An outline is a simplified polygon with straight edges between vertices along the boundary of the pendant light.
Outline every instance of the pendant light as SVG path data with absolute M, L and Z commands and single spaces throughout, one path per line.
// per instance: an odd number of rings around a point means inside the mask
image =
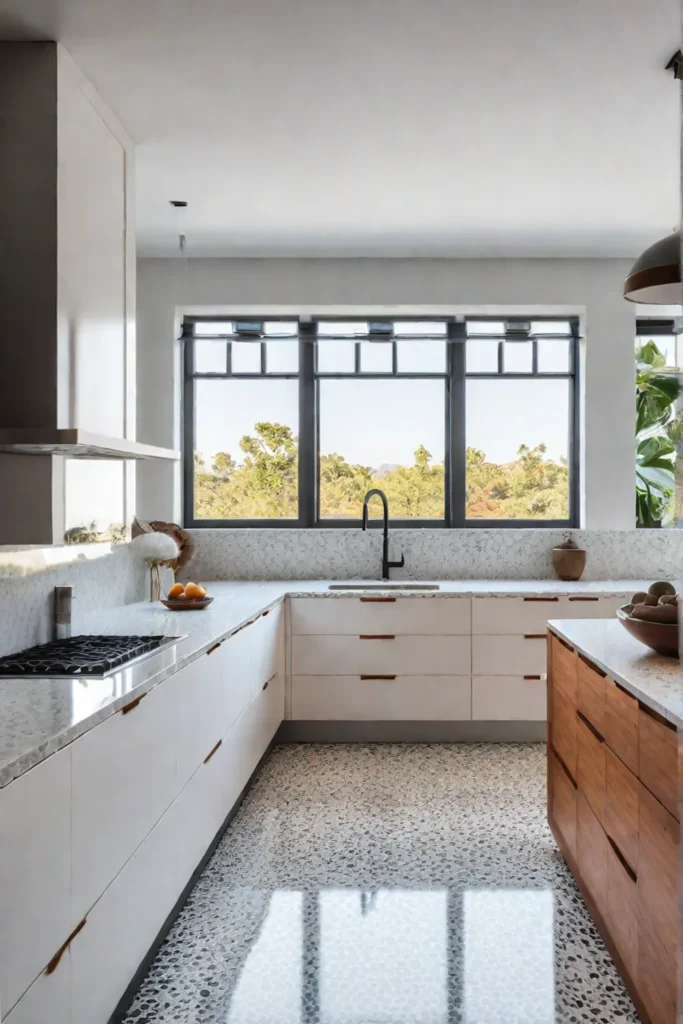
M 680 304 L 683 297 L 681 282 L 681 231 L 676 231 L 652 245 L 639 256 L 626 279 L 624 287 L 624 296 L 628 301 L 649 304 Z

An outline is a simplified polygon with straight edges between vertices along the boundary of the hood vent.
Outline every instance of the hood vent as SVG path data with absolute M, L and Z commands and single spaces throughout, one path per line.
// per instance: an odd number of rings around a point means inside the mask
M 28 455 L 62 455 L 70 458 L 105 459 L 155 459 L 178 460 L 180 455 L 179 451 L 146 444 L 121 438 L 112 438 L 77 429 L 29 428 L 0 428 L 0 452 Z

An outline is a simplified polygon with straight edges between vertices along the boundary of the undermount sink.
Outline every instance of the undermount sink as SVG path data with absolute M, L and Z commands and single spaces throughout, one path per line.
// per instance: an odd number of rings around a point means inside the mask
M 440 590 L 440 584 L 400 583 L 377 582 L 357 583 L 348 582 L 350 583 L 329 584 L 328 589 L 332 591 L 343 591 L 347 590 L 358 591 L 436 591 Z

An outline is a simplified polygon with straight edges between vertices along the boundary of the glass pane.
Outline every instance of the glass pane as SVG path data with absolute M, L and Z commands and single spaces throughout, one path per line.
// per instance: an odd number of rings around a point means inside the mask
M 503 360 L 504 371 L 508 373 L 531 373 L 533 368 L 533 344 L 530 342 L 506 342 L 504 345 Z
M 571 336 L 571 327 L 569 321 L 564 320 L 562 321 L 531 321 L 531 333 L 536 336 L 553 335 L 558 335 Z
M 331 373 L 354 372 L 355 366 L 355 341 L 325 341 L 317 346 L 317 367 L 318 373 Z
M 267 336 L 275 336 L 286 337 L 298 335 L 298 323 L 291 321 L 269 321 L 264 324 L 264 334 Z
M 196 418 L 194 507 L 196 519 L 279 519 L 296 518 L 298 514 L 298 380 L 263 380 L 195 380 L 195 414 Z
M 298 372 L 299 364 L 299 345 L 298 341 L 286 341 L 266 342 L 266 368 L 268 373 L 277 373 Z
M 368 322 L 331 322 L 320 322 L 318 325 L 318 337 L 343 337 L 348 336 L 352 337 L 365 336 L 368 334 Z
M 360 344 L 360 368 L 361 372 L 385 373 L 391 373 L 393 364 L 393 347 L 391 343 L 373 342 L 364 342 Z
M 416 341 L 397 341 L 398 359 L 398 373 L 444 373 L 446 366 L 446 343 L 436 340 L 420 340 Z
M 500 378 L 489 380 L 467 380 L 466 400 L 467 518 L 492 519 L 567 519 L 569 515 L 569 478 L 568 474 L 570 381 L 549 379 L 511 380 Z
M 375 380 L 342 379 L 320 381 L 320 453 L 319 476 L 320 512 L 323 518 L 361 518 L 363 494 L 371 487 L 379 487 L 387 494 L 391 518 L 444 518 L 444 449 L 445 385 L 442 380 Z M 373 507 L 373 517 L 379 513 Z
M 499 342 L 479 340 L 466 342 L 466 373 L 498 373 L 498 356 Z
M 260 342 L 231 342 L 232 373 L 261 373 L 261 346 Z
M 502 321 L 497 322 L 489 321 L 467 321 L 467 332 L 468 336 L 490 336 L 503 335 L 505 332 L 505 323 Z
M 230 320 L 210 322 L 199 322 L 195 323 L 194 330 L 195 337 L 208 336 L 231 336 L 234 332 L 234 323 Z
M 564 373 L 570 371 L 570 341 L 559 340 L 541 340 L 537 342 L 538 362 L 538 372 L 543 373 Z
M 195 353 L 195 372 L 200 373 L 225 373 L 227 369 L 227 346 L 226 342 L 214 341 L 195 341 L 194 345 Z
M 80 543 L 100 541 L 122 541 L 126 539 L 124 499 L 124 462 L 116 460 L 65 459 L 65 543 Z
M 394 323 L 394 333 L 395 337 L 420 337 L 441 336 L 445 337 L 447 332 L 447 327 L 445 322 L 437 321 L 402 321 Z

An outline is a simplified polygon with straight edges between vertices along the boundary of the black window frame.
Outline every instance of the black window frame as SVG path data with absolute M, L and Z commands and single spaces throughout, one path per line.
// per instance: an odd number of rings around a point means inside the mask
M 386 323 L 442 322 L 446 327 L 446 364 L 444 372 L 398 372 L 395 343 L 401 336 L 386 339 L 395 342 L 391 372 L 381 373 L 359 371 L 359 346 L 368 336 L 353 336 L 357 344 L 354 372 L 317 373 L 317 330 L 319 323 L 382 323 L 382 317 L 347 316 L 306 318 L 270 312 L 267 316 L 185 315 L 182 322 L 183 366 L 182 413 L 183 525 L 190 529 L 274 528 L 352 529 L 360 527 L 361 519 L 320 519 L 318 481 L 320 379 L 443 379 L 445 391 L 444 519 L 391 518 L 391 528 L 418 529 L 469 529 L 498 528 L 571 529 L 580 526 L 580 322 L 575 315 L 486 316 L 450 317 L 425 314 L 409 316 L 386 316 Z M 199 379 L 297 379 L 299 395 L 298 464 L 298 517 L 289 519 L 195 519 L 194 514 L 194 443 L 195 429 L 194 380 Z M 469 379 L 540 379 L 568 379 L 570 389 L 569 412 L 569 517 L 565 519 L 467 519 L 466 514 L 466 386 Z M 225 373 L 202 373 L 194 371 L 194 342 L 201 338 L 201 324 L 225 322 L 227 326 L 237 321 L 297 323 L 298 332 L 290 338 L 299 342 L 299 372 L 267 373 L 263 346 L 260 372 L 232 373 L 228 353 Z M 569 335 L 561 336 L 570 341 L 570 364 L 567 372 L 538 372 L 536 335 L 531 336 L 534 346 L 531 372 L 503 372 L 503 347 L 505 340 L 521 339 L 531 320 L 535 323 L 563 321 L 569 324 Z M 497 372 L 466 373 L 467 323 L 506 323 L 506 334 L 476 335 L 476 339 L 495 340 L 500 344 Z M 227 330 L 225 335 L 211 334 L 211 338 L 239 340 Z M 261 334 L 262 345 L 269 339 Z

